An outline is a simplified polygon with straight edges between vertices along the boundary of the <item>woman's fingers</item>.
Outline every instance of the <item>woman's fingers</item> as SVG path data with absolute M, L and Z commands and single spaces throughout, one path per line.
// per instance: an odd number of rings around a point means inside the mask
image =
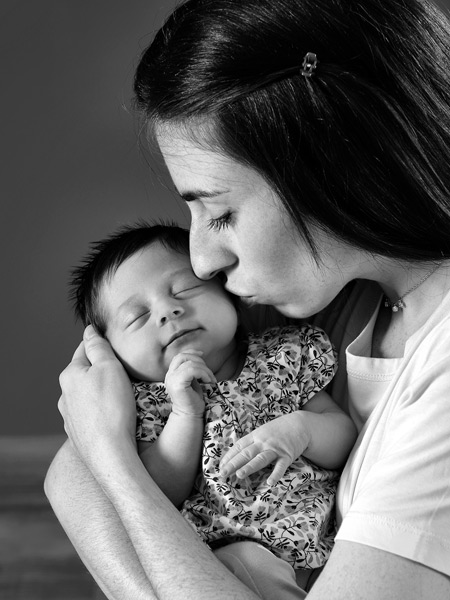
M 111 346 L 108 341 L 97 333 L 90 324 L 84 331 L 84 348 L 87 359 L 89 360 L 91 365 L 97 364 L 104 361 L 113 359 L 117 360 Z
M 58 403 L 58 408 L 65 422 L 65 428 L 76 448 L 81 449 L 86 455 L 89 450 L 89 444 L 94 437 L 99 438 L 100 432 L 113 435 L 125 432 L 134 438 L 136 423 L 136 410 L 132 386 L 123 366 L 116 357 L 108 341 L 97 334 L 90 325 L 86 328 L 83 340 L 75 351 L 71 362 L 60 375 L 60 382 L 62 394 Z
M 88 367 L 90 363 L 87 360 L 84 345 L 84 340 L 80 342 L 73 355 L 71 363 L 75 363 L 74 362 L 82 364 L 85 363 Z

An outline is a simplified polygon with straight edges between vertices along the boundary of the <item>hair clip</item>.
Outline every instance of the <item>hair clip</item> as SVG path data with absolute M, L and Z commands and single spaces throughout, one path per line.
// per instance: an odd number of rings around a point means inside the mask
M 318 62 L 316 53 L 308 52 L 305 56 L 302 64 L 301 75 L 308 78 L 312 76 L 317 66 Z

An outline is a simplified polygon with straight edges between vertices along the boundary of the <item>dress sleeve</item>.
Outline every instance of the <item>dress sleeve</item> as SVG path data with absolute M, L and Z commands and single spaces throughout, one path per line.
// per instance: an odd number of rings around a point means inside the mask
M 140 441 L 153 442 L 157 439 L 164 427 L 172 410 L 172 406 L 163 383 L 156 383 L 138 382 L 133 384 L 137 410 L 137 416 L 136 439 Z
M 300 389 L 302 401 L 302 406 L 314 396 L 318 392 L 324 389 L 330 382 L 336 373 L 337 367 L 337 355 L 327 335 L 322 329 L 308 325 L 304 325 L 299 331 L 299 344 L 301 351 L 297 375 L 297 382 Z
M 264 347 L 262 357 L 266 364 L 264 368 L 276 379 L 278 385 L 283 387 L 291 393 L 295 392 L 297 410 L 302 408 L 316 393 L 325 388 L 332 379 L 337 369 L 337 359 L 335 351 L 328 337 L 322 329 L 308 325 L 300 326 L 290 326 L 270 329 L 263 335 Z

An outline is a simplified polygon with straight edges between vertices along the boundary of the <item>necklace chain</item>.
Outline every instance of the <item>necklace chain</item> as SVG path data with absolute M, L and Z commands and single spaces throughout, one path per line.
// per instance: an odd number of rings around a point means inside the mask
M 393 313 L 397 312 L 405 307 L 404 298 L 420 286 L 430 277 L 435 273 L 442 263 L 441 261 L 428 273 L 412 287 L 394 302 L 392 302 L 385 294 L 384 299 L 384 306 L 391 308 Z

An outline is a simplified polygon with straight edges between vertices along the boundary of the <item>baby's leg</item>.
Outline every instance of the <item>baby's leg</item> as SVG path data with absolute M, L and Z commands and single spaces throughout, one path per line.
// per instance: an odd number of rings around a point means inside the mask
M 261 598 L 265 600 L 300 600 L 306 597 L 306 593 L 298 584 L 296 580 L 296 571 L 285 561 L 277 557 L 257 542 L 244 541 L 229 544 L 214 551 L 215 556 L 238 578 Z M 304 570 L 305 576 L 299 580 L 306 585 L 310 573 Z

